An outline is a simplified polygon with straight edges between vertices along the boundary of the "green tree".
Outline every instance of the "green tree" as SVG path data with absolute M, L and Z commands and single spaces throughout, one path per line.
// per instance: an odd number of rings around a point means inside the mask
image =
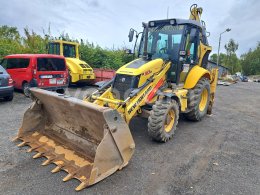
M 23 42 L 25 49 L 25 53 L 47 53 L 46 46 L 49 40 L 49 38 L 50 37 L 46 36 L 43 37 L 37 34 L 33 31 L 32 30 L 30 34 L 30 32 L 28 28 L 26 28 L 24 29 L 25 37 L 23 37 Z
M 24 36 L 22 37 L 16 27 L 0 26 L 0 57 L 2 58 L 7 55 L 21 53 L 19 54 L 26 53 L 47 53 L 46 46 L 48 41 L 52 39 L 57 39 L 50 35 L 50 27 L 48 30 L 48 34 L 43 33 L 44 35 L 37 34 L 34 31 L 27 28 L 24 29 Z M 97 45 L 95 45 L 86 41 L 74 39 L 71 38 L 68 33 L 60 33 L 59 39 L 77 42 L 81 44 L 79 50 L 81 59 L 87 62 L 90 66 L 98 68 L 105 68 L 118 69 L 118 68 L 132 60 L 132 56 L 125 53 L 123 49 L 117 49 L 113 50 L 105 48 L 105 49 Z
M 4 25 L 5 26 L 0 26 L 0 58 L 2 58 L 7 55 L 12 54 L 23 53 L 24 49 L 24 48 L 21 43 L 22 41 L 21 37 L 17 28 L 15 27 L 11 27 Z
M 260 75 L 260 44 L 259 42 L 257 46 L 254 50 L 250 49 L 248 53 L 242 55 L 241 58 L 241 63 L 244 75 Z
M 219 62 L 220 65 L 225 65 L 226 58 L 227 58 L 226 54 L 222 53 L 220 53 Z M 213 54 L 210 56 L 210 60 L 216 63 L 217 63 L 217 59 L 218 55 L 217 54 Z
M 241 67 L 238 59 L 236 55 L 236 51 L 238 50 L 239 46 L 238 42 L 237 44 L 234 39 L 230 39 L 228 43 L 225 46 L 226 51 L 227 55 L 226 62 L 225 60 L 225 65 L 231 69 L 232 74 L 233 74 L 237 71 L 240 71 L 241 69 Z

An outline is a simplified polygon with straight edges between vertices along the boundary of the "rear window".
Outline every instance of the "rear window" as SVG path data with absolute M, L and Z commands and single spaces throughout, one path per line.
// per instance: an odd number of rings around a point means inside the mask
M 29 66 L 30 60 L 29 58 L 6 58 L 8 59 L 4 59 L 2 62 L 2 66 L 7 69 L 12 69 L 23 68 L 27 68 Z
M 37 70 L 40 71 L 65 71 L 66 69 L 65 61 L 64 59 L 54 58 L 38 58 L 37 61 Z

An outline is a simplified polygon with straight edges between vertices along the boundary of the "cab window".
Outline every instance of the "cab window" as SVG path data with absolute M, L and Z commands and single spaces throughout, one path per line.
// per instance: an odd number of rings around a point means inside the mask
M 63 44 L 63 53 L 64 57 L 76 58 L 76 52 L 75 45 L 67 44 Z
M 49 43 L 49 49 L 48 53 L 51 54 L 60 55 L 60 44 L 58 43 Z
M 197 62 L 198 58 L 198 53 L 199 39 L 200 41 L 199 37 L 199 33 L 198 29 L 194 28 L 191 28 L 188 33 L 187 36 L 186 42 L 186 46 L 185 49 L 187 54 L 186 63 L 189 64 L 193 64 Z M 193 33 L 193 37 L 195 35 L 197 36 L 191 40 L 191 33 L 192 29 L 195 33 L 194 35 Z

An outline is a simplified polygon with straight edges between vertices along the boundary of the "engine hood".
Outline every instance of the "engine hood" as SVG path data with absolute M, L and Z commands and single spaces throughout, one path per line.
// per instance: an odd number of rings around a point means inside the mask
M 159 58 L 154 60 L 145 60 L 141 58 L 140 58 L 133 61 L 132 61 L 118 69 L 117 74 L 123 74 L 134 75 L 138 75 L 143 74 L 147 72 L 157 72 L 161 69 L 164 62 L 163 60 Z
M 86 62 L 76 58 L 66 58 L 66 62 L 69 69 L 73 72 L 80 72 L 84 69 L 93 70 Z

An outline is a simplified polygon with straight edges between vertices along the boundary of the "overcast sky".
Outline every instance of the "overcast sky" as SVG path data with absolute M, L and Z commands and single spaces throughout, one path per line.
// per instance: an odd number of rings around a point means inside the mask
M 169 5 L 169 18 L 187 18 L 189 15 L 189 8 L 191 4 L 196 3 L 204 9 L 202 19 L 206 22 L 207 30 L 212 33 L 208 40 L 213 47 L 213 52 L 217 52 L 219 34 L 227 28 L 231 28 L 232 31 L 223 35 L 221 50 L 224 52 L 224 45 L 230 38 L 234 38 L 239 44 L 238 54 L 241 54 L 256 46 L 257 42 L 260 41 L 260 0 L 198 0 L 196 1 L 188 0 L 103 0 L 10 0 L 1 0 L 1 10 L 0 25 L 16 26 L 21 32 L 26 26 L 38 33 L 42 34 L 43 29 L 47 30 L 50 23 L 51 28 L 51 32 L 53 36 L 57 36 L 64 31 L 74 38 L 87 40 L 101 46 L 110 48 L 115 47 L 130 46 L 127 35 L 130 28 L 133 27 L 140 32 L 143 29 L 141 23 L 156 19 L 165 19 L 167 15 L 167 8 Z

